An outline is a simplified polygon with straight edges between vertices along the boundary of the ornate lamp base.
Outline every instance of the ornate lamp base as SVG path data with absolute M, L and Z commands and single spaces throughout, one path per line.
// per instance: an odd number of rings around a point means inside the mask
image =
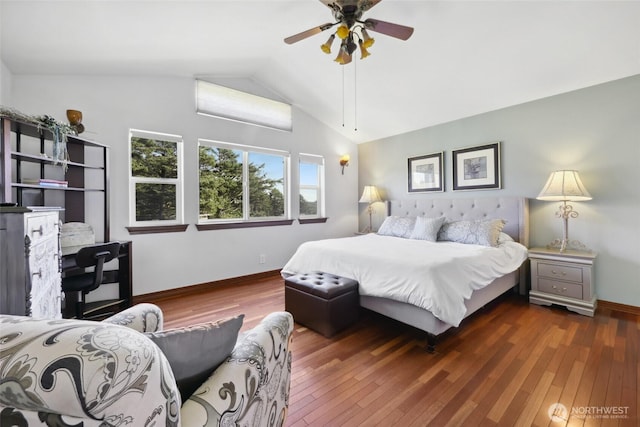
M 364 234 L 373 232 L 372 223 L 372 216 L 373 210 L 372 205 L 373 204 L 369 203 L 367 210 L 369 217 L 369 225 L 363 230 L 360 232 Z
M 556 212 L 556 216 L 562 219 L 563 225 L 563 239 L 556 239 L 547 245 L 547 249 L 559 249 L 560 252 L 564 252 L 567 250 L 574 250 L 584 252 L 591 252 L 591 249 L 590 249 L 578 240 L 569 240 L 568 235 L 568 218 L 578 218 L 578 212 L 574 211 L 572 206 L 563 201 L 563 204 L 559 206 L 559 210 Z
M 567 250 L 573 250 L 583 252 L 592 252 L 592 250 L 581 242 L 577 240 L 566 240 L 558 238 L 549 243 L 546 247 L 548 249 L 557 249 L 561 252 L 565 252 Z

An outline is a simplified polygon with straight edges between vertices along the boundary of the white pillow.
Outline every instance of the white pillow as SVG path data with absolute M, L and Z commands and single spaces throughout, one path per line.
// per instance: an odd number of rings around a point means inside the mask
M 436 218 L 430 218 L 419 216 L 416 220 L 414 228 L 410 236 L 411 239 L 424 240 L 434 242 L 437 240 L 437 236 L 440 229 L 446 219 L 444 216 Z
M 410 237 L 415 225 L 416 219 L 415 217 L 388 216 L 378 230 L 377 234 L 381 235 L 397 237 L 408 238 Z
M 498 239 L 498 245 L 502 244 L 506 242 L 514 242 L 514 239 L 510 236 L 507 234 L 503 232 L 500 232 Z

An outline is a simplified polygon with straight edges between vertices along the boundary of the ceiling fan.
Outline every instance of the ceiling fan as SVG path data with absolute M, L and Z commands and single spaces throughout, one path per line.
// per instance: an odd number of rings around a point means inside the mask
M 319 0 L 331 9 L 336 22 L 323 24 L 284 39 L 285 43 L 292 44 L 339 25 L 335 33 L 330 36 L 326 43 L 320 47 L 327 54 L 331 54 L 331 46 L 337 35 L 342 40 L 338 54 L 335 61 L 342 65 L 349 63 L 352 59 L 352 55 L 359 46 L 361 51 L 361 60 L 369 56 L 368 48 L 374 43 L 374 39 L 369 36 L 368 30 L 383 34 L 403 40 L 407 40 L 413 33 L 414 29 L 410 27 L 370 18 L 361 20 L 363 14 L 382 0 Z

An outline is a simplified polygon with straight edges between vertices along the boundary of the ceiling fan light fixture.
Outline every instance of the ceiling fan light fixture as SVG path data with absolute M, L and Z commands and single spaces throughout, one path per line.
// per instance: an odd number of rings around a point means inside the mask
M 368 51 L 364 41 L 360 40 L 359 42 L 359 46 L 361 51 L 361 59 L 365 59 L 366 57 L 370 56 L 370 53 Z
M 371 37 L 368 33 L 365 28 L 362 28 L 361 32 L 363 39 L 362 45 L 366 48 L 368 49 L 369 48 L 375 43 L 375 39 Z
M 367 33 L 371 31 L 393 37 L 400 40 L 408 40 L 415 30 L 411 27 L 371 18 L 362 20 L 362 15 L 382 0 L 319 0 L 333 12 L 335 22 L 328 22 L 284 39 L 285 43 L 292 44 L 335 27 L 335 33 L 330 36 L 326 43 L 320 46 L 322 51 L 327 54 L 331 53 L 332 45 L 336 37 L 341 39 L 340 49 L 334 61 L 340 64 L 347 64 L 351 62 L 353 53 L 360 47 L 362 60 L 370 55 L 368 50 L 376 41 Z
M 351 33 L 350 35 L 346 40 L 346 50 L 349 55 L 351 55 L 354 53 L 357 48 L 357 46 L 353 39 L 353 35 Z
M 348 53 L 346 40 L 343 40 L 337 56 L 334 61 L 338 63 L 338 64 L 343 65 L 350 63 L 352 59 L 351 55 L 349 52 Z
M 344 40 L 345 39 L 349 36 L 350 32 L 349 28 L 345 25 L 341 25 L 337 30 L 336 33 L 338 37 Z
M 322 45 L 321 46 L 322 51 L 327 54 L 330 54 L 332 45 L 335 38 L 335 34 L 332 34 L 327 41 Z

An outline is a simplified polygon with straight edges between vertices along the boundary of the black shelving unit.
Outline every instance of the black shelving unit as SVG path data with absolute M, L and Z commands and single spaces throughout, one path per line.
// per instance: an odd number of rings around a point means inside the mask
M 62 222 L 87 222 L 93 227 L 97 241 L 110 241 L 109 214 L 109 147 L 105 145 L 77 136 L 67 135 L 68 161 L 56 165 L 52 157 L 53 147 L 53 134 L 47 129 L 39 126 L 2 117 L 2 137 L 0 143 L 1 186 L 0 201 L 7 203 L 16 203 L 20 206 L 48 206 L 65 208 L 61 215 Z M 69 182 L 67 187 L 54 187 L 22 182 L 26 179 L 32 180 L 43 179 L 51 179 Z

